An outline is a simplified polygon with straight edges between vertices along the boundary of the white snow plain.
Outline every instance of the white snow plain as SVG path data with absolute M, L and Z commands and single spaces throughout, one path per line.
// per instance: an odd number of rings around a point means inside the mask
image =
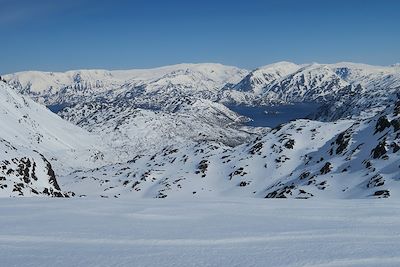
M 328 201 L 314 200 L 274 200 L 233 198 L 187 201 L 147 199 L 142 200 L 89 198 L 61 199 L 35 198 L 11 198 L 0 200 L 0 266 L 190 266 L 400 266 L 400 216 L 399 201 L 387 200 L 332 200 Z

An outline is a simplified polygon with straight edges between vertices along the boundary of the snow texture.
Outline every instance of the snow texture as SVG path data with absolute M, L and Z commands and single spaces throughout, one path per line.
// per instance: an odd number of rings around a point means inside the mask
M 3 199 L 0 203 L 0 254 L 2 266 L 156 266 L 354 266 L 399 266 L 400 260 L 398 249 L 400 242 L 400 214 L 398 201 L 346 200 L 320 201 L 269 200 L 236 198 L 214 199 L 198 201 L 140 200 L 70 199 Z

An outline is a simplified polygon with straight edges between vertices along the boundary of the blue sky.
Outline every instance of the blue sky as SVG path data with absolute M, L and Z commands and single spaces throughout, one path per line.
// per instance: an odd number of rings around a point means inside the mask
M 120 69 L 152 67 L 185 62 L 217 62 L 251 69 L 263 65 L 283 60 L 299 63 L 315 62 L 326 63 L 342 61 L 350 61 L 384 65 L 400 62 L 400 1 L 392 0 L 318 0 L 248 0 L 244 1 L 202 0 L 194 1 L 168 0 L 115 0 L 111 1 L 93 0 L 0 0 L 0 74 L 26 70 L 38 70 L 59 71 L 71 69 L 90 68 Z

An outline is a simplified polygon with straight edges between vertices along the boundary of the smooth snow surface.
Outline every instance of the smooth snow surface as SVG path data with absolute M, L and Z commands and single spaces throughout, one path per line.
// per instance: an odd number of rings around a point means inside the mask
M 0 250 L 1 266 L 187 266 L 400 266 L 400 213 L 398 201 L 380 200 L 354 200 L 316 201 L 247 199 L 231 198 L 197 201 L 145 200 L 131 200 L 91 198 L 83 199 L 66 199 L 12 198 L 0 200 Z

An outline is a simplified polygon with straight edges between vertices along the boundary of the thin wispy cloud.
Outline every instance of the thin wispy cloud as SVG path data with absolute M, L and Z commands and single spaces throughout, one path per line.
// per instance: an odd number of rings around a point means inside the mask
M 45 16 L 68 10 L 87 1 L 53 1 L 47 0 L 31 1 L 21 0 L 17 1 L 13 0 L 0 0 L 0 26 L 6 26 L 15 24 L 20 23 L 25 23 L 39 18 Z

